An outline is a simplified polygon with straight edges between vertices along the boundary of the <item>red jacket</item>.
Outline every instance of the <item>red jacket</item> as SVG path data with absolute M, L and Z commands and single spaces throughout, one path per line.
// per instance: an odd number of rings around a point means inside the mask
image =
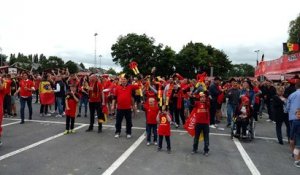
M 30 90 L 33 86 L 34 89 L 34 85 L 33 81 L 32 81 L 28 79 L 26 80 L 21 80 L 19 84 L 20 88 L 20 92 L 19 92 L 21 97 L 27 97 L 32 96 L 32 91 Z M 27 87 L 27 90 L 25 90 L 25 87 Z

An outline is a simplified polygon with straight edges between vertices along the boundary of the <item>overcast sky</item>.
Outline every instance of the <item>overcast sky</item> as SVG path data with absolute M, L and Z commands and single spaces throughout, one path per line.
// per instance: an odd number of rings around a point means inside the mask
M 75 62 L 90 65 L 94 65 L 94 52 L 95 40 L 94 33 L 98 33 L 97 40 L 97 55 L 102 55 L 101 66 L 105 68 L 111 67 L 118 68 L 112 61 L 111 52 L 111 45 L 116 43 L 118 36 L 130 33 L 145 34 L 156 39 L 156 44 L 161 43 L 169 46 L 177 52 L 190 41 L 209 44 L 218 49 L 224 50 L 234 64 L 241 63 L 247 63 L 255 65 L 257 56 L 254 50 L 260 50 L 260 56 L 264 52 L 266 61 L 280 57 L 282 52 L 282 42 L 287 41 L 289 22 L 297 17 L 300 12 L 300 0 L 198 0 L 0 0 L 0 45 L 3 54 L 18 53 L 31 54 L 42 53 L 48 56 L 59 56 L 67 60 L 71 59 Z M 97 56 L 97 65 L 100 66 L 100 58 Z

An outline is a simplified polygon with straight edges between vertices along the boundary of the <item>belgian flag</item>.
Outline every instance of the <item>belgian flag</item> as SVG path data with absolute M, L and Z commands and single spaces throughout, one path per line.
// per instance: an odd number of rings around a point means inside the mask
M 294 51 L 299 51 L 299 44 L 295 43 L 287 43 L 287 47 L 289 52 L 294 52 L 292 51 L 296 52 Z

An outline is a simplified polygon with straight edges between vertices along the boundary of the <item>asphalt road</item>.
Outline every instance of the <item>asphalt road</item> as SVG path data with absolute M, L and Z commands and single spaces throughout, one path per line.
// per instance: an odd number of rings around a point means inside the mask
M 225 175 L 241 174 L 245 175 L 250 174 L 276 175 L 277 174 L 294 175 L 299 174 L 300 170 L 293 165 L 293 160 L 287 142 L 283 145 L 279 145 L 275 136 L 275 124 L 266 122 L 266 116 L 257 122 L 256 129 L 256 138 L 250 142 L 242 140 L 233 140 L 229 138 L 230 129 L 224 127 L 225 123 L 224 121 L 218 126 L 225 130 L 211 129 L 210 142 L 210 150 L 208 158 L 204 156 L 200 153 L 191 155 L 193 140 L 182 128 L 176 129 L 172 127 L 172 134 L 171 139 L 172 151 L 170 155 L 166 151 L 166 145 L 164 141 L 163 151 L 157 152 L 156 145 L 146 146 L 145 131 L 145 120 L 144 113 L 140 112 L 136 118 L 133 118 L 133 131 L 132 138 L 128 139 L 124 136 L 125 129 L 122 129 L 122 136 L 118 139 L 114 139 L 114 126 L 115 120 L 111 119 L 106 123 L 102 133 L 93 132 L 85 133 L 90 119 L 81 117 L 76 119 L 76 134 L 62 135 L 65 128 L 65 118 L 45 117 L 39 117 L 39 104 L 33 104 L 34 113 L 32 121 L 26 121 L 24 125 L 19 125 L 19 118 L 12 118 L 4 119 L 4 123 L 3 144 L 0 148 L 0 175 L 77 175 L 115 174 L 116 175 L 166 175 L 170 174 L 175 175 L 193 175 L 197 174 L 214 175 L 220 174 Z M 199 145 L 200 152 L 203 147 L 202 141 Z M 282 127 L 285 135 L 285 126 Z

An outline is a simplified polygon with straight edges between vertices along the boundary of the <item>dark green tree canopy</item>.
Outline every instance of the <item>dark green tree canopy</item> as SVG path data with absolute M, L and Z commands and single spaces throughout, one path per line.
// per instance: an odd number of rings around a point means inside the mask
M 247 64 L 237 64 L 233 65 L 233 68 L 229 71 L 227 76 L 230 77 L 253 77 L 254 75 L 255 68 L 251 65 Z
M 292 20 L 289 25 L 289 29 L 288 31 L 289 35 L 288 42 L 295 43 L 300 43 L 300 12 L 298 16 L 295 20 Z

